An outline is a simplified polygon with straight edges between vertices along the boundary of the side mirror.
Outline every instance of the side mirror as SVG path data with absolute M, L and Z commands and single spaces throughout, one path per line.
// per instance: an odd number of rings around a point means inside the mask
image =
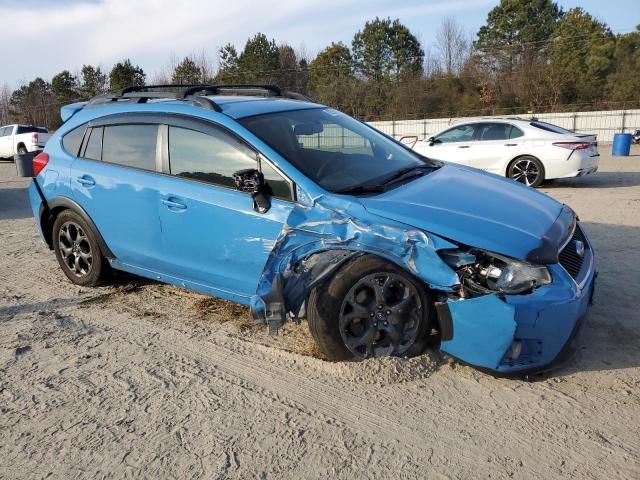
M 427 139 L 427 140 L 430 146 L 433 146 L 436 142 L 436 141 L 435 137 L 432 136 Z
M 238 171 L 233 174 L 235 185 L 237 190 L 249 193 L 252 195 L 254 210 L 259 213 L 265 213 L 271 208 L 270 190 L 264 180 L 264 177 L 262 173 L 256 169 L 246 169 Z

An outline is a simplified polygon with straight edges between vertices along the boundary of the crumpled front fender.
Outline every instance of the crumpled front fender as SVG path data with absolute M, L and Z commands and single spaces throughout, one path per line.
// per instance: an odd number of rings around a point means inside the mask
M 269 256 L 259 282 L 256 294 L 251 301 L 252 312 L 257 321 L 267 323 L 272 334 L 282 325 L 288 313 L 297 318 L 311 288 L 354 256 L 365 254 L 374 254 L 393 262 L 422 280 L 431 288 L 449 293 L 459 283 L 458 276 L 438 255 L 437 250 L 456 248 L 451 242 L 401 223 L 382 218 L 369 212 L 359 203 L 335 197 L 318 197 L 310 206 L 298 205 L 292 210 L 274 247 Z

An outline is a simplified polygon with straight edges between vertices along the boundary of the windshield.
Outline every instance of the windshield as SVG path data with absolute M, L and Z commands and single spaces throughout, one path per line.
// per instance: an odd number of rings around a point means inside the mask
M 418 155 L 373 129 L 342 113 L 329 108 L 312 109 L 272 113 L 238 120 L 242 124 L 285 158 L 303 173 L 324 188 L 332 192 L 345 193 L 356 189 L 372 191 L 393 179 L 403 176 L 403 172 L 415 169 L 436 168 L 436 164 Z

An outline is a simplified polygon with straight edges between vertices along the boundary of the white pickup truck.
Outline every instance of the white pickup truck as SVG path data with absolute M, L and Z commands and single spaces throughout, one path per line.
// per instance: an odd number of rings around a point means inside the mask
M 24 154 L 42 151 L 47 141 L 51 136 L 46 128 L 23 125 L 9 125 L 0 127 L 0 158 L 5 158 L 12 157 L 17 154 Z

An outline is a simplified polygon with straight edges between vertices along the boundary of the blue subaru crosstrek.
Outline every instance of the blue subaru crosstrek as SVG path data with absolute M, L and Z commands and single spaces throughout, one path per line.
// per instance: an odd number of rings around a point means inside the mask
M 71 282 L 89 287 L 105 281 L 113 268 L 250 305 L 254 317 L 273 333 L 287 320 L 307 320 L 311 333 L 328 359 L 343 360 L 387 355 L 406 356 L 419 354 L 429 342 L 436 342 L 442 350 L 474 366 L 502 373 L 530 371 L 548 366 L 567 351 L 592 298 L 596 268 L 592 247 L 572 210 L 545 195 L 513 181 L 462 166 L 426 159 L 375 129 L 340 112 L 274 86 L 193 86 L 134 87 L 61 108 L 64 123 L 33 162 L 34 178 L 28 192 L 39 230 Z

